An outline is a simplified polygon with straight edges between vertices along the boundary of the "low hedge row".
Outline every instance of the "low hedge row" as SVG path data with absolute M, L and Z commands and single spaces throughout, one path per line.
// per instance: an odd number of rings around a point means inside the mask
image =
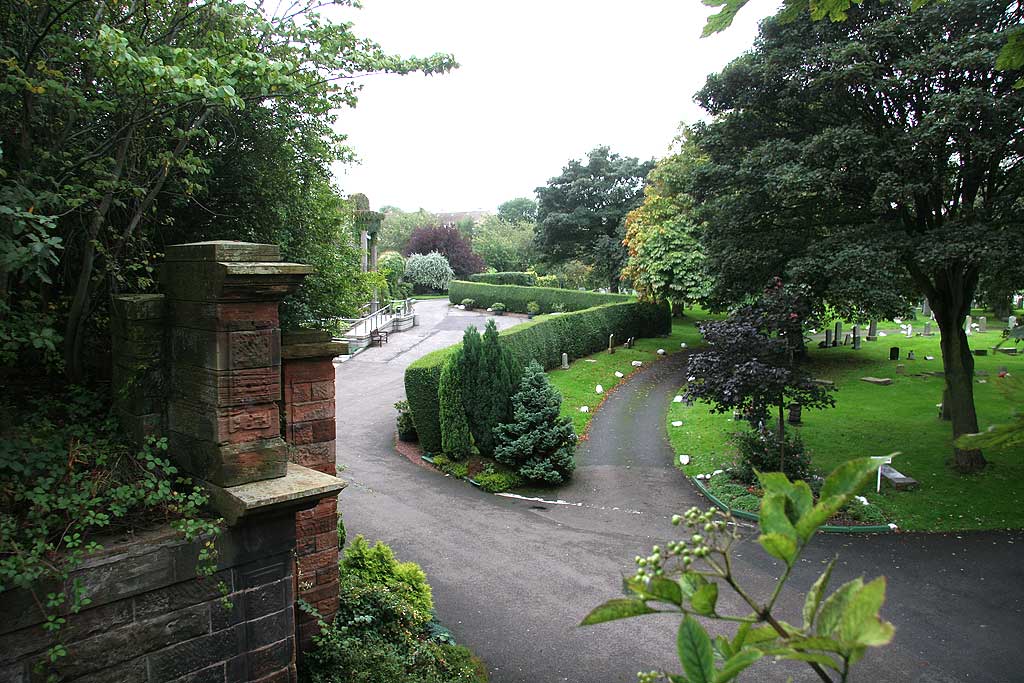
M 511 271 L 509 272 L 479 273 L 469 275 L 468 280 L 472 282 L 499 285 L 512 285 L 532 287 L 537 285 L 537 277 L 535 273 L 529 272 L 519 272 Z
M 597 295 L 628 299 L 618 303 L 608 303 L 564 314 L 543 316 L 501 332 L 501 338 L 519 362 L 525 365 L 534 358 L 547 370 L 560 364 L 562 352 L 567 353 L 570 358 L 578 358 L 607 348 L 609 333 L 622 342 L 628 337 L 649 337 L 671 333 L 671 314 L 668 306 L 646 303 L 615 295 Z M 428 452 L 439 452 L 441 448 L 438 391 L 441 369 L 447 357 L 458 348 L 459 344 L 430 353 L 412 363 L 405 372 L 406 395 L 412 412 L 421 445 Z M 554 290 L 571 295 L 582 293 L 563 290 Z M 517 289 L 508 285 L 497 289 Z
M 620 294 L 608 294 L 584 291 L 553 288 L 490 284 L 455 280 L 449 284 L 449 298 L 452 303 L 458 303 L 467 298 L 474 299 L 478 308 L 487 308 L 496 302 L 503 302 L 510 312 L 527 313 L 527 302 L 536 301 L 539 305 L 542 313 L 554 312 L 556 306 L 562 306 L 564 311 L 576 311 L 610 303 L 628 303 L 636 300 L 632 296 Z

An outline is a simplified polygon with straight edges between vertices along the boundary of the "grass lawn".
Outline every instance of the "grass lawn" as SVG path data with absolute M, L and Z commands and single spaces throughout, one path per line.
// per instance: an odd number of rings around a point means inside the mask
M 668 337 L 637 339 L 633 349 L 627 349 L 619 345 L 613 355 L 606 351 L 573 361 L 567 370 L 555 369 L 548 372 L 551 383 L 561 392 L 563 398 L 561 414 L 571 419 L 577 434 L 584 434 L 595 411 L 607 394 L 596 394 L 596 385 L 601 384 L 606 392 L 616 386 L 637 369 L 630 364 L 636 359 L 646 364 L 658 361 L 657 349 L 662 348 L 669 354 L 681 351 L 680 343 L 686 342 L 691 347 L 702 341 L 696 323 L 709 319 L 709 314 L 700 309 L 688 309 L 684 318 L 673 318 L 672 333 Z M 581 406 L 589 406 L 590 412 L 580 413 Z M 617 370 L 625 376 L 619 379 L 614 375 Z M 626 340 L 616 340 L 620 344 Z
M 803 412 L 803 426 L 786 428 L 798 429 L 817 467 L 825 474 L 848 458 L 901 452 L 894 459 L 893 467 L 921 483 L 916 491 L 898 492 L 883 482 L 882 494 L 868 493 L 867 497 L 904 530 L 930 530 L 937 531 L 1024 528 L 1024 509 L 1018 504 L 1024 494 L 1024 453 L 1022 449 L 986 452 L 989 465 L 981 474 L 965 476 L 956 474 L 947 463 L 951 456 L 951 424 L 938 420 L 936 404 L 942 399 L 943 377 L 923 374 L 942 370 L 938 336 L 907 338 L 895 332 L 854 352 L 850 346 L 810 351 L 814 376 L 836 382 L 836 408 Z M 683 469 L 691 475 L 727 466 L 734 456 L 728 436 L 745 425 L 732 421 L 731 415 L 714 415 L 702 404 L 693 406 L 671 403 L 666 425 L 676 454 L 689 453 L 692 463 Z M 1012 356 L 998 354 L 975 358 L 978 376 L 974 389 L 981 430 L 1009 419 L 1014 406 L 999 390 L 999 369 L 1006 368 L 1012 376 L 1024 376 L 1024 355 Z M 973 349 L 988 349 L 1000 340 L 999 330 L 970 336 Z M 905 374 L 897 374 L 897 363 L 888 361 L 889 346 L 900 346 L 902 359 L 913 349 L 916 361 L 901 360 Z M 862 376 L 891 377 L 894 385 L 876 386 L 860 381 Z M 990 317 L 989 329 L 1005 325 Z M 671 427 L 673 420 L 683 420 L 683 427 Z M 920 331 L 923 323 L 916 321 L 914 331 Z
M 448 299 L 449 294 L 445 293 L 443 294 L 417 295 L 414 295 L 412 298 L 416 300 L 425 300 Z

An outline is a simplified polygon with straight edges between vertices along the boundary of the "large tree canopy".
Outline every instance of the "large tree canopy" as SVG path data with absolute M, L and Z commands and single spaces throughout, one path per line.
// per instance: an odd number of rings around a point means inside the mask
M 230 163 L 212 168 L 236 150 L 249 155 L 261 142 L 241 136 L 275 129 L 286 153 L 274 155 L 269 173 L 278 174 L 289 151 L 301 150 L 291 170 L 310 197 L 322 190 L 304 170 L 345 158 L 340 135 L 330 131 L 336 109 L 356 104 L 359 76 L 380 72 L 444 71 L 455 65 L 450 55 L 405 60 L 386 54 L 378 45 L 353 33 L 351 24 L 332 22 L 316 13 L 321 4 L 308 0 L 270 10 L 262 4 L 228 0 L 123 3 L 106 1 L 57 3 L 35 0 L 4 4 L 0 10 L 0 164 L 0 278 L 3 282 L 0 319 L 6 324 L 34 291 L 32 280 L 44 282 L 42 297 L 64 318 L 64 358 L 69 376 L 81 378 L 86 326 L 111 290 L 136 287 L 160 241 L 156 235 L 185 203 L 220 194 L 219 204 L 251 217 L 281 217 L 282 211 L 265 209 L 277 196 L 272 192 L 255 207 L 228 199 L 228 192 L 205 192 L 204 185 L 230 171 Z M 44 260 L 10 259 L 35 243 L 46 245 Z M 262 171 L 257 164 L 236 175 Z M 279 195 L 289 200 L 297 196 L 290 191 Z M 224 216 L 229 223 L 243 216 Z
M 637 159 L 612 153 L 608 147 L 598 147 L 590 152 L 585 164 L 577 160 L 570 161 L 559 176 L 551 178 L 547 185 L 536 189 L 538 200 L 538 227 L 536 241 L 539 250 L 551 263 L 562 263 L 575 259 L 591 264 L 603 274 L 611 289 L 617 292 L 619 276 L 627 255 L 622 243 L 625 233 L 624 221 L 626 214 L 642 202 L 645 179 L 654 165 L 653 161 L 642 162 Z
M 738 301 L 753 294 L 768 277 L 779 275 L 808 284 L 819 298 L 848 311 L 880 311 L 895 305 L 902 292 L 915 291 L 930 298 L 940 330 L 947 391 L 955 435 L 978 431 L 973 398 L 973 361 L 963 327 L 980 278 L 993 255 L 1019 250 L 1023 233 L 1021 195 L 1024 184 L 1024 91 L 1012 88 L 1020 73 L 995 70 L 994 63 L 1008 32 L 1020 24 L 1023 8 L 1006 0 L 968 0 L 931 4 L 912 14 L 909 1 L 867 0 L 842 23 L 813 22 L 806 18 L 766 20 L 753 50 L 710 79 L 696 98 L 715 119 L 694 128 L 694 140 L 709 160 L 695 169 L 690 189 L 706 227 L 704 244 L 715 281 L 712 296 L 719 302 Z M 979 452 L 956 450 L 957 466 L 968 471 L 985 463 Z

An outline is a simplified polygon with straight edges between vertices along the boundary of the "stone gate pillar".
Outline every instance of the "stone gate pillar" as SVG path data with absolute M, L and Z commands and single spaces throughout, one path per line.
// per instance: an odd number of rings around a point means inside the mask
M 281 437 L 279 413 L 281 356 L 278 305 L 282 298 L 296 289 L 312 268 L 306 265 L 281 262 L 278 245 L 216 241 L 169 246 L 161 276 L 166 294 L 170 327 L 171 390 L 168 411 L 169 450 L 183 469 L 219 487 L 229 487 L 286 475 L 287 469 L 287 448 Z
M 314 330 L 288 332 L 283 339 L 282 353 L 283 425 L 291 462 L 331 475 L 336 473 L 335 450 L 336 423 L 335 418 L 335 368 L 332 359 L 348 351 L 346 342 L 333 341 L 329 332 Z M 315 507 L 298 513 L 296 520 L 296 559 L 297 597 L 315 607 L 321 618 L 330 623 L 338 609 L 339 551 L 337 531 L 338 511 L 336 499 L 326 497 Z M 300 613 L 296 616 L 299 651 L 310 649 L 313 636 L 318 633 L 318 620 L 309 614 Z

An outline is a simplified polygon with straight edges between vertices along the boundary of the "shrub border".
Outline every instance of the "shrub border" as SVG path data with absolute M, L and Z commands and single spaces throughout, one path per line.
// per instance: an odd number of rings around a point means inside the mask
M 698 480 L 692 476 L 686 475 L 688 480 L 708 499 L 717 507 L 722 510 L 730 513 L 735 517 L 749 521 L 759 522 L 759 515 L 744 510 L 732 508 L 714 495 Z M 893 529 L 887 525 L 844 526 L 840 525 L 823 525 L 818 530 L 824 533 L 856 533 L 873 534 L 894 533 Z
M 642 337 L 671 333 L 671 314 L 668 305 L 646 303 L 621 295 L 593 295 L 603 297 L 613 297 L 612 302 L 557 315 L 544 315 L 504 330 L 500 334 L 518 361 L 524 365 L 534 358 L 547 370 L 559 364 L 561 353 L 565 352 L 573 359 L 592 354 L 606 347 L 608 333 L 623 335 L 627 332 Z M 436 453 L 440 448 L 438 389 L 440 370 L 445 359 L 459 347 L 459 343 L 443 349 L 436 350 L 415 361 L 406 368 L 404 379 L 406 393 L 423 450 Z M 477 285 L 493 289 L 495 297 L 510 289 L 533 291 L 545 289 L 556 294 L 566 294 L 578 301 L 573 295 L 590 294 L 557 289 L 486 285 Z M 461 294 L 450 292 L 450 299 Z

